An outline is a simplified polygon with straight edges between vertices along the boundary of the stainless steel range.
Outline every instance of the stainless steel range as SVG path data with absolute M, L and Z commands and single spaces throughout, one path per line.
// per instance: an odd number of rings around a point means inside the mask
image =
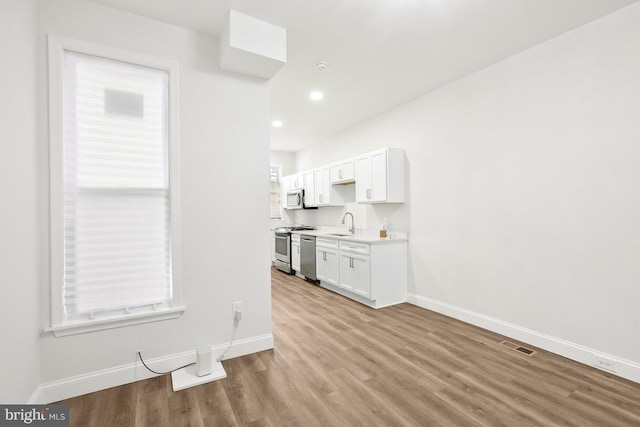
M 294 272 L 291 266 L 291 231 L 314 230 L 315 227 L 303 225 L 298 226 L 280 227 L 274 230 L 275 238 L 275 267 L 288 274 L 293 274 Z

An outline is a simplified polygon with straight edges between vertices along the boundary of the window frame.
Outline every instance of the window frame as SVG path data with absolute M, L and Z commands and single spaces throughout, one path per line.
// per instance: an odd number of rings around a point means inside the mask
M 270 220 L 282 220 L 283 215 L 282 208 L 282 169 L 281 165 L 270 165 L 270 178 L 271 176 L 271 169 L 276 168 L 277 170 L 277 176 L 278 192 L 276 193 L 271 191 L 270 187 Z M 278 194 L 278 217 L 271 217 L 271 194 Z M 271 179 L 270 182 L 271 185 Z
M 177 62 L 103 46 L 48 33 L 49 87 L 49 121 L 50 199 L 50 256 L 51 310 L 50 326 L 44 331 L 53 332 L 55 336 L 64 336 L 137 324 L 178 318 L 186 311 L 181 298 L 180 251 L 179 166 L 178 115 L 178 66 Z M 102 318 L 65 321 L 63 296 L 64 282 L 63 267 L 64 263 L 63 208 L 63 115 L 62 82 L 65 50 L 162 70 L 168 72 L 168 107 L 170 228 L 171 252 L 172 290 L 173 297 L 171 307 L 134 311 L 127 313 L 115 314 Z

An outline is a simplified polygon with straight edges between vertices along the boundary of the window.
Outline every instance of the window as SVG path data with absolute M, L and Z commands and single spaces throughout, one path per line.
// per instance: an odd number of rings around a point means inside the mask
M 280 166 L 270 166 L 270 219 L 281 219 L 280 180 Z
M 175 129 L 175 87 L 177 67 L 171 62 L 145 58 L 72 40 L 50 36 L 50 47 L 52 218 L 52 329 L 58 336 L 117 326 L 178 317 L 185 309 L 178 305 L 177 218 L 177 141 Z

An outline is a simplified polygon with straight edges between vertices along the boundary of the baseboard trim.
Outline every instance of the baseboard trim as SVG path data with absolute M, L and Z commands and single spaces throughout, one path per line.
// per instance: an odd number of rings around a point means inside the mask
M 521 341 L 581 363 L 635 382 L 640 384 L 640 364 L 611 355 L 577 344 L 493 318 L 435 300 L 409 293 L 406 301 L 412 304 L 488 330 Z M 603 357 L 613 362 L 616 368 L 616 372 L 601 368 L 595 364 L 598 357 Z
M 39 404 L 42 400 L 42 396 L 43 390 L 42 385 L 38 385 L 36 389 L 27 401 L 26 404 Z
M 145 369 L 138 359 L 132 363 L 59 380 L 39 385 L 30 398 L 29 403 L 40 404 L 45 404 L 62 400 L 150 378 L 158 376 Z M 258 336 L 235 341 L 224 357 L 225 360 L 274 348 L 274 339 L 272 334 Z M 145 361 L 150 368 L 159 371 L 166 371 L 195 361 L 196 354 L 195 349 L 191 351 L 150 359 Z M 211 347 L 214 360 L 218 358 L 230 344 L 226 343 Z

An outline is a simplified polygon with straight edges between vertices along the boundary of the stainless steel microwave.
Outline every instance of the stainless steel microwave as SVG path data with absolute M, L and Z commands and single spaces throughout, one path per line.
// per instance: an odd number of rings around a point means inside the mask
M 304 189 L 295 189 L 287 191 L 287 209 L 317 209 L 317 206 L 308 206 L 305 202 L 305 194 Z
M 286 205 L 288 209 L 304 209 L 304 189 L 295 189 L 287 192 L 286 201 L 287 201 Z

